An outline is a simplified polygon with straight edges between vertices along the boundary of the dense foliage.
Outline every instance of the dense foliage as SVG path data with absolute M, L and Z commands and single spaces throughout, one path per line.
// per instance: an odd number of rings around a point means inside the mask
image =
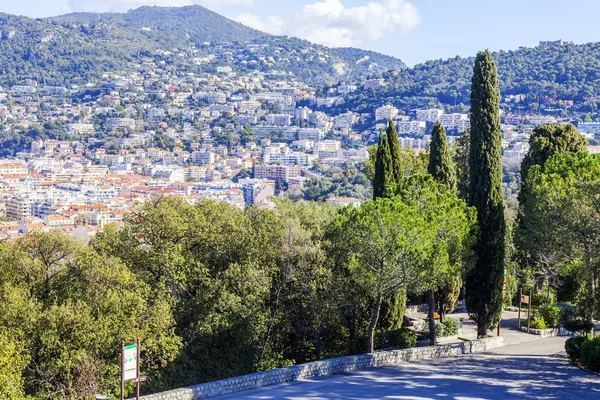
M 540 46 L 531 48 L 521 47 L 517 50 L 496 52 L 492 54 L 498 66 L 500 92 L 505 96 L 520 94 L 525 97 L 522 103 L 505 105 L 508 110 L 519 107 L 538 111 L 541 102 L 557 108 L 563 108 L 559 100 L 574 100 L 581 111 L 592 112 L 597 111 L 600 98 L 600 76 L 597 60 L 600 56 L 600 43 L 589 43 L 580 45 L 566 44 L 559 46 Z M 391 71 L 383 75 L 387 85 L 378 90 L 365 90 L 345 96 L 344 102 L 335 108 L 340 111 L 353 110 L 360 112 L 369 112 L 375 107 L 391 104 L 404 110 L 442 105 L 447 109 L 457 112 L 466 112 L 470 103 L 471 76 L 475 57 L 464 58 L 456 57 L 444 60 L 431 60 L 408 69 L 399 71 Z
M 577 335 L 567 339 L 565 343 L 565 349 L 568 356 L 571 362 L 576 363 L 581 362 L 581 345 L 587 340 L 588 340 L 587 336 L 581 335 Z
M 598 241 L 600 234 L 598 223 L 598 199 L 600 195 L 600 160 L 598 156 L 581 152 L 573 153 L 557 154 L 545 163 L 544 167 L 537 165 L 531 168 L 528 174 L 528 179 L 531 183 L 531 195 L 526 202 L 529 208 L 536 211 L 528 214 L 528 233 L 537 239 L 536 250 L 538 258 L 542 260 L 548 270 L 566 270 L 573 280 L 577 288 L 575 299 L 588 318 L 598 317 L 599 301 L 597 289 L 599 276 L 598 265 Z
M 470 316 L 477 322 L 479 336 L 486 336 L 490 325 L 498 323 L 502 309 L 502 281 L 505 258 L 505 234 L 504 203 L 502 190 L 501 147 L 501 138 L 499 112 L 500 92 L 499 94 L 497 71 L 492 55 L 487 51 L 478 53 L 473 73 L 471 99 L 471 121 L 469 166 L 470 170 L 469 205 L 476 208 L 478 226 L 477 239 L 474 249 L 476 259 L 475 264 L 466 276 L 466 301 Z
M 469 243 L 461 238 L 471 220 L 463 204 L 430 180 L 421 178 L 404 196 L 365 202 L 362 206 L 338 209 L 322 204 L 277 200 L 277 209 L 238 209 L 226 203 L 207 201 L 192 206 L 180 197 L 160 197 L 138 206 L 120 230 L 110 225 L 87 246 L 61 233 L 31 232 L 13 243 L 0 245 L 0 299 L 6 311 L 0 315 L 0 387 L 18 397 L 26 394 L 36 399 L 86 399 L 95 393 L 118 394 L 120 341 L 130 342 L 142 338 L 142 372 L 150 377 L 143 390 L 150 392 L 344 354 L 374 349 L 374 330 L 383 328 L 386 346 L 414 346 L 414 334 L 400 329 L 407 292 L 420 292 L 431 271 L 431 258 L 441 258 L 441 253 L 429 253 L 439 227 L 457 226 L 456 235 L 449 231 L 449 239 L 462 250 Z M 385 296 L 389 304 L 381 323 L 373 316 L 376 305 L 378 313 Z M 383 256 L 385 267 L 374 275 L 368 266 Z M 379 253 L 365 250 L 371 244 L 382 247 Z M 393 270 L 401 266 L 406 276 Z

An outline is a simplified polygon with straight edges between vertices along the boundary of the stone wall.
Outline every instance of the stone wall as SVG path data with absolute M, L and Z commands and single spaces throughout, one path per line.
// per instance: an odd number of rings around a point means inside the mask
M 569 331 L 562 327 L 558 328 L 538 329 L 531 328 L 529 333 L 534 335 L 538 335 L 542 338 L 554 337 L 559 336 L 573 336 L 574 334 L 573 332 Z M 527 326 L 521 326 L 521 331 L 527 332 Z
M 334 375 L 374 367 L 388 365 L 409 361 L 454 356 L 482 352 L 502 346 L 503 337 L 493 337 L 484 339 L 444 345 L 385 351 L 368 354 L 335 358 L 241 376 L 155 394 L 141 397 L 145 400 L 195 400 L 239 392 L 271 385 L 320 376 Z

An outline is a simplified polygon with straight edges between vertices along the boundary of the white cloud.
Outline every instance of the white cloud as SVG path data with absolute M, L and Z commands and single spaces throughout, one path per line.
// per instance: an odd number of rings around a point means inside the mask
M 201 5 L 213 10 L 217 10 L 227 6 L 249 6 L 253 4 L 254 0 L 149 0 L 68 0 L 68 5 L 67 7 L 69 12 L 121 12 L 147 5 L 156 6 L 175 7 L 193 5 Z
M 262 18 L 255 15 L 246 13 L 238 15 L 235 20 L 254 28 L 278 35 L 285 34 L 298 37 L 329 46 L 339 47 L 354 46 L 366 41 L 375 41 L 396 34 L 408 33 L 420 23 L 420 14 L 418 8 L 404 0 L 388 0 L 372 1 L 363 6 L 345 7 L 340 0 L 322 0 L 317 2 L 305 5 L 302 9 L 291 15 L 284 17 L 272 17 Z

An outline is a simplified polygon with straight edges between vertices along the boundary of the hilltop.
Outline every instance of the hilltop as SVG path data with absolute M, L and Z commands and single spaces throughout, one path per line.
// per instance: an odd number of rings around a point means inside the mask
M 212 57 L 202 68 L 209 71 L 218 66 L 229 65 L 240 71 L 254 70 L 273 71 L 297 78 L 311 84 L 330 84 L 343 80 L 356 79 L 371 74 L 406 68 L 401 60 L 373 52 L 356 49 L 339 49 L 316 45 L 301 39 L 269 35 L 228 19 L 201 6 L 190 6 L 181 8 L 143 7 L 124 13 L 78 13 L 44 19 L 33 19 L 0 13 L 0 84 L 14 85 L 29 79 L 48 84 L 60 84 L 84 82 L 108 72 L 130 72 L 135 64 L 145 57 L 155 57 L 159 54 L 195 51 L 193 56 Z

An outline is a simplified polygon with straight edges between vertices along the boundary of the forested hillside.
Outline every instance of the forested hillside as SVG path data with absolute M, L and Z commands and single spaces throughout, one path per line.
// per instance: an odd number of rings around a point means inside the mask
M 600 43 L 590 43 L 581 45 L 567 44 L 556 46 L 540 46 L 533 48 L 522 47 L 514 51 L 503 51 L 492 53 L 497 63 L 502 95 L 521 94 L 526 95 L 526 103 L 555 102 L 559 100 L 573 100 L 586 111 L 595 111 L 600 97 Z M 373 107 L 390 103 L 405 109 L 430 105 L 437 102 L 450 107 L 469 104 L 469 95 L 474 58 L 465 58 L 458 57 L 445 60 L 433 60 L 405 70 L 388 72 L 382 75 L 385 79 L 387 85 L 379 90 L 361 91 L 348 96 L 343 104 L 339 106 L 340 110 L 350 109 L 361 112 L 372 111 Z

